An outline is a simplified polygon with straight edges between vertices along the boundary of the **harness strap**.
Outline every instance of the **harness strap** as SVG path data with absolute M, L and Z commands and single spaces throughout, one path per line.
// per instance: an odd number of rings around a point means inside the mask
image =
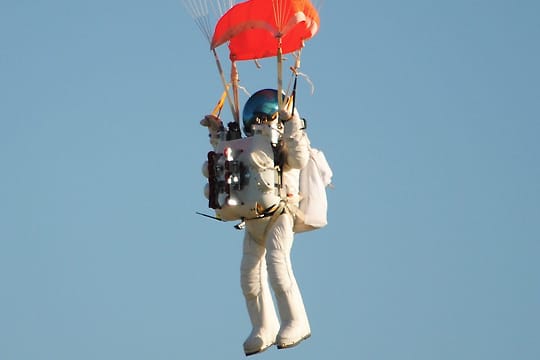
M 268 223 L 265 228 L 264 232 L 263 233 L 263 239 L 266 239 L 267 234 L 270 227 L 274 225 L 280 215 L 284 213 L 287 209 L 285 201 L 281 200 L 277 206 Z

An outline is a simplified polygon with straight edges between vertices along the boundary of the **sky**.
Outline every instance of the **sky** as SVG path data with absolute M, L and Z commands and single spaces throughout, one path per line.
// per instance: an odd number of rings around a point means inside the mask
M 540 319 L 540 67 L 540 3 L 530 0 L 381 1 L 327 1 L 320 6 L 321 29 L 303 50 L 301 70 L 313 84 L 301 77 L 298 86 L 297 108 L 306 119 L 312 146 L 323 150 L 333 170 L 333 189 L 328 189 L 328 227 L 297 235 L 293 250 L 293 265 L 311 322 L 312 337 L 294 349 L 270 349 L 258 359 L 478 360 L 539 359 Z M 5 360 L 244 359 L 242 343 L 251 330 L 239 284 L 242 233 L 233 228 L 234 222 L 216 222 L 195 213 L 211 213 L 203 194 L 202 164 L 210 148 L 206 131 L 198 121 L 213 108 L 223 90 L 208 43 L 180 1 L 118 0 L 0 0 L 0 358 Z M 251 92 L 276 85 L 276 61 L 267 59 L 259 70 L 251 61 L 239 64 L 241 85 Z M 224 67 L 228 70 L 226 49 L 220 49 Z

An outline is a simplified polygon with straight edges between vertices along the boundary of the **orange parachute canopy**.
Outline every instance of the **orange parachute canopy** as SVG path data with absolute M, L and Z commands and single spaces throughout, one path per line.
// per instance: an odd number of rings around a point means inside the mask
M 234 61 L 256 59 L 274 56 L 278 55 L 278 47 L 285 54 L 301 49 L 304 45 L 304 41 L 310 39 L 318 32 L 320 21 L 318 13 L 310 0 L 248 0 L 234 6 L 220 18 L 216 25 L 211 44 L 211 50 L 229 41 L 230 59 Z

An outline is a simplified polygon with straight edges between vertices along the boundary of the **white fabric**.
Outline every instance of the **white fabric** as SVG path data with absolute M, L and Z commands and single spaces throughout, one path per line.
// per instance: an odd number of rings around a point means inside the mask
M 310 148 L 310 158 L 307 164 L 300 172 L 300 199 L 299 210 L 296 217 L 294 231 L 299 232 L 307 231 L 317 229 L 327 225 L 327 206 L 326 187 L 331 184 L 332 171 L 322 151 L 314 148 Z

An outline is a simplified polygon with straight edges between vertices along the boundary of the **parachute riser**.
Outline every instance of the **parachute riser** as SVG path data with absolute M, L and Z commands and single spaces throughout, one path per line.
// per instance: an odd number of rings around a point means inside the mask
M 239 107 L 239 96 L 238 92 L 239 82 L 239 75 L 238 70 L 236 65 L 236 61 L 232 61 L 231 66 L 231 80 L 233 91 L 233 96 L 234 102 L 233 109 L 234 107 L 233 117 L 236 123 L 240 124 Z
M 291 114 L 294 114 L 295 110 L 296 102 L 296 97 L 297 79 L 298 77 L 295 71 L 295 74 L 293 88 L 291 96 L 292 96 L 292 101 Z
M 222 84 L 224 88 L 225 94 L 226 92 L 226 97 L 230 107 L 232 115 L 235 119 L 237 121 L 236 117 L 237 111 L 230 96 L 229 89 L 229 87 L 225 78 L 224 72 L 220 62 L 219 57 L 215 49 L 212 49 L 212 50 L 216 63 Z

